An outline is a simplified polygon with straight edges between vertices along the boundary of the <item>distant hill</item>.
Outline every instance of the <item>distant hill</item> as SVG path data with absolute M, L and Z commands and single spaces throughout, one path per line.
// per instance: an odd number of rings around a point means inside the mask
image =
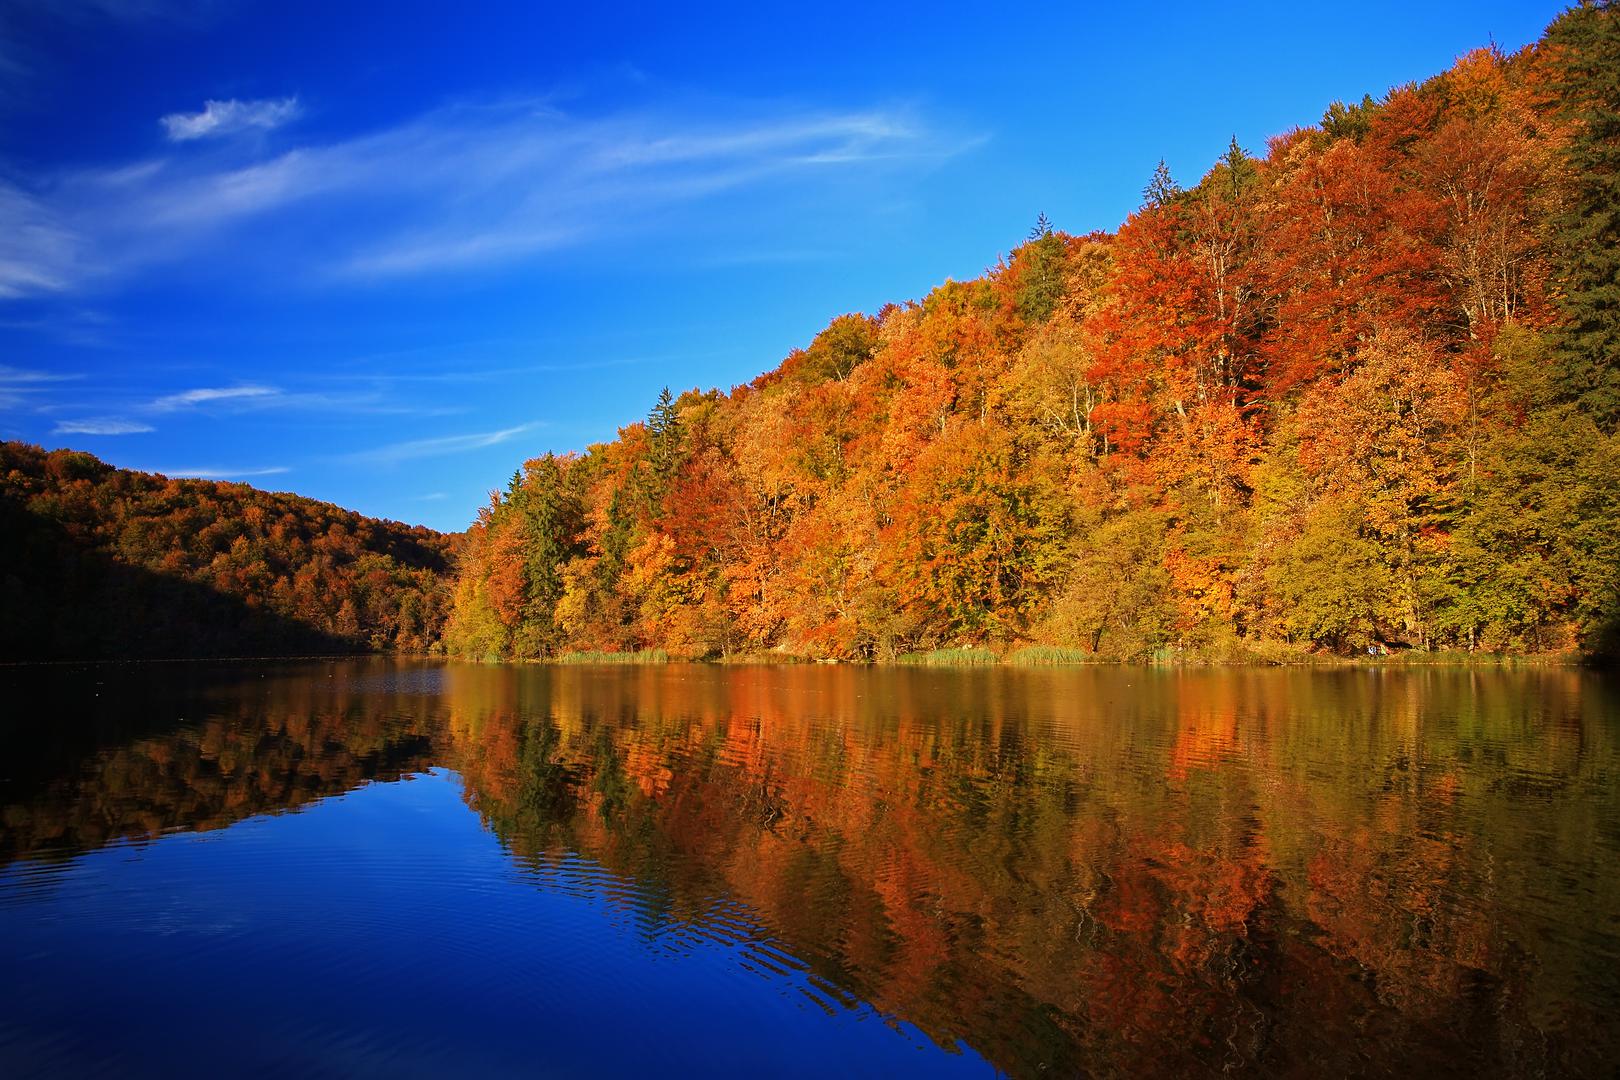
M 447 606 L 445 579 L 456 538 L 422 528 L 374 519 L 322 502 L 233 483 L 177 479 L 114 468 L 87 453 L 0 442 L 0 660 L 348 653 L 372 650 L 428 651 L 438 642 Z

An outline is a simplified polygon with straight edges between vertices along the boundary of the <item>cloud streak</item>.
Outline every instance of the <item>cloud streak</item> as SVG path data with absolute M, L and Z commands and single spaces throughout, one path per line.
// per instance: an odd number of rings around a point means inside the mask
M 498 430 L 399 442 L 348 455 L 345 460 L 356 463 L 389 465 L 411 460 L 460 454 L 499 445 L 543 426 L 539 421 Z
M 289 472 L 289 468 L 281 466 L 245 468 L 214 467 L 192 468 L 163 468 L 150 470 L 165 476 L 177 478 L 216 479 L 232 480 L 283 474 Z
M 52 434 L 79 434 L 107 436 L 146 433 L 155 430 L 151 425 L 137 421 L 116 417 L 95 417 L 60 421 L 53 430 Z
M 160 121 L 170 142 L 183 142 L 206 138 L 217 138 L 252 130 L 267 131 L 277 128 L 295 119 L 301 111 L 296 97 L 282 99 L 245 101 L 236 99 L 206 101 L 204 109 L 196 113 L 175 113 L 164 116 Z
M 78 381 L 84 377 L 79 374 L 65 374 L 20 368 L 0 363 L 0 387 L 15 389 L 67 382 Z
M 88 268 L 83 264 L 85 241 L 74 229 L 59 208 L 0 178 L 0 300 L 66 290 L 85 276 Z
M 62 384 L 73 383 L 83 377 L 77 374 L 63 374 L 16 367 L 0 363 L 0 410 L 21 409 L 38 410 L 42 398 L 48 400 L 54 390 L 62 389 Z
M 209 387 L 192 389 L 160 397 L 151 402 L 149 408 L 158 411 L 170 411 L 219 402 L 238 402 L 245 399 L 260 400 L 279 396 L 282 392 L 277 388 L 260 385 L 241 385 L 232 387 Z
M 312 281 L 462 271 L 529 260 L 611 235 L 645 235 L 672 228 L 670 210 L 746 189 L 786 196 L 836 178 L 877 176 L 893 169 L 923 169 L 971 145 L 935 132 L 905 109 L 876 109 L 828 112 L 731 108 L 728 116 L 689 116 L 671 108 L 581 118 L 537 100 L 447 106 L 385 128 L 330 141 L 275 145 L 298 103 L 288 100 L 210 103 L 202 112 L 163 118 L 175 138 L 188 141 L 249 129 L 265 133 L 266 139 L 220 140 L 217 151 L 199 155 L 179 146 L 156 156 L 70 172 L 0 181 L 0 298 L 69 292 L 157 264 L 208 263 L 233 275 L 249 268 Z

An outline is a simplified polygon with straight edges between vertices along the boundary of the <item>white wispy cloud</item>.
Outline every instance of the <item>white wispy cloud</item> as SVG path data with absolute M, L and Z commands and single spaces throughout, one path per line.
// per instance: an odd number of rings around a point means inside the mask
M 280 395 L 281 391 L 274 387 L 259 385 L 241 385 L 230 387 L 211 387 L 197 388 L 159 397 L 150 403 L 149 408 L 159 411 L 169 411 L 221 401 L 240 401 L 244 399 L 263 399 Z
M 212 137 L 220 137 L 250 130 L 269 131 L 296 119 L 301 110 L 296 96 L 282 99 L 250 100 L 208 100 L 200 112 L 167 114 L 160 121 L 170 141 L 180 142 Z
M 833 177 L 880 178 L 897 169 L 921 170 L 973 144 L 934 130 L 906 108 L 824 111 L 747 108 L 639 111 L 589 117 L 570 115 L 541 100 L 444 107 L 385 128 L 336 140 L 275 147 L 261 140 L 222 140 L 217 152 L 161 154 L 64 173 L 27 175 L 13 168 L 0 183 L 0 298 L 69 291 L 157 264 L 183 264 L 207 258 L 211 273 L 253 269 L 309 280 L 458 271 L 526 260 L 609 236 L 647 235 L 672 228 L 672 210 L 743 189 L 769 189 L 783 211 Z M 297 99 L 212 104 L 202 112 L 164 118 L 190 139 L 289 118 Z
M 84 242 L 59 211 L 44 200 L 0 179 L 0 299 L 65 290 L 83 276 L 85 269 L 82 263 Z
M 146 433 L 155 430 L 152 426 L 143 422 L 116 417 L 93 417 L 74 420 L 65 420 L 58 423 L 53 430 L 53 434 L 120 435 Z
M 213 479 L 240 479 L 283 474 L 290 471 L 288 467 L 281 466 L 240 468 L 218 467 L 188 468 L 162 468 L 149 470 L 165 476 L 180 478 Z
M 79 374 L 51 372 L 0 364 L 0 410 L 16 410 L 39 411 L 46 406 L 41 405 L 42 400 L 48 401 L 53 392 L 64 388 L 62 384 L 72 383 L 82 378 Z
M 229 415 L 270 410 L 292 413 L 386 416 L 408 416 L 419 419 L 453 415 L 466 411 L 453 405 L 399 401 L 375 389 L 358 392 L 309 391 L 259 384 L 212 385 L 179 390 L 153 398 L 149 390 L 141 395 L 126 387 L 83 384 L 83 374 L 62 374 L 0 365 L 0 408 L 23 408 L 35 414 L 54 414 L 61 418 L 52 434 L 130 434 L 151 431 L 160 418 Z
M 491 431 L 430 438 L 394 443 L 348 455 L 347 460 L 359 463 L 392 464 L 415 459 L 453 455 L 478 450 L 504 443 L 542 426 L 541 422 L 532 422 L 508 428 Z
M 464 412 L 465 408 L 452 405 L 411 403 L 391 399 L 376 389 L 359 392 L 337 393 L 318 391 L 299 391 L 260 385 L 240 385 L 221 387 L 203 387 L 166 395 L 150 401 L 118 406 L 146 412 L 163 413 L 217 406 L 232 412 L 272 410 L 284 411 L 327 412 L 374 415 L 445 416 Z
M 83 374 L 51 372 L 16 367 L 0 363 L 0 385 L 12 389 L 28 386 L 76 381 L 83 378 Z

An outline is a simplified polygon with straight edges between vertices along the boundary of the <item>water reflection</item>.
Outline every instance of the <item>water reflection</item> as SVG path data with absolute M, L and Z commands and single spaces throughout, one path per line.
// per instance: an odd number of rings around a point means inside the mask
M 144 665 L 129 667 L 10 669 L 0 680 L 14 711 L 0 729 L 7 774 L 0 782 L 0 859 L 32 854 L 61 858 L 116 840 L 150 839 L 171 831 L 218 829 L 256 814 L 284 812 L 373 780 L 392 780 L 429 767 L 442 709 L 437 699 L 443 673 L 437 669 L 395 671 L 352 663 L 291 666 L 268 664 L 249 673 L 218 665 Z M 431 680 L 432 697 L 410 693 L 425 678 Z
M 370 661 L 245 670 L 191 668 L 119 678 L 114 702 L 55 686 L 31 690 L 96 739 L 62 746 L 22 724 L 8 736 L 30 762 L 0 787 L 0 853 L 34 863 L 175 829 L 208 829 L 439 766 L 461 776 L 463 798 L 521 871 L 504 886 L 589 898 L 634 925 L 645 963 L 717 949 L 765 993 L 791 992 L 809 1010 L 873 1013 L 1012 1074 L 1499 1074 L 1606 1075 L 1620 1044 L 1620 765 L 1614 685 L 1582 672 L 1002 670 L 446 667 Z M 418 875 L 457 874 L 448 850 L 423 842 Z M 484 882 L 461 901 L 474 921 L 493 886 Z M 708 1040 L 728 1038 L 727 1019 L 711 1016 Z

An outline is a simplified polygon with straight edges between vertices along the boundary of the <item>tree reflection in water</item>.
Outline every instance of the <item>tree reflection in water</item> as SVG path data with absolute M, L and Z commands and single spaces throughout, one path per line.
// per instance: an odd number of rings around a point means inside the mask
M 1578 671 L 1058 671 L 676 666 L 638 668 L 438 666 L 373 660 L 156 677 L 110 704 L 51 690 L 65 726 L 95 734 L 64 741 L 18 727 L 6 734 L 19 765 L 0 793 L 0 854 L 60 859 L 114 840 L 209 828 L 443 765 L 461 775 L 463 797 L 537 886 L 596 895 L 632 919 L 648 951 L 733 948 L 736 965 L 833 1011 L 869 1006 L 950 1048 L 965 1044 L 1008 1073 L 1203 1074 L 1236 1068 L 1278 1074 L 1546 1073 L 1602 1075 L 1619 1049 L 1620 797 L 1614 684 Z
M 564 668 L 457 669 L 450 685 L 449 761 L 465 777 L 469 800 L 515 854 L 538 868 L 581 853 L 661 903 L 667 919 L 697 934 L 730 932 L 732 905 L 742 902 L 771 946 L 797 957 L 820 984 L 912 1022 L 947 1047 L 965 1041 L 1006 1071 L 1180 1072 L 1258 1066 L 1267 1071 L 1600 1071 L 1614 1044 L 1620 885 L 1612 856 L 1620 829 L 1612 687 L 1580 672 L 1071 672 L 656 668 L 628 672 Z

